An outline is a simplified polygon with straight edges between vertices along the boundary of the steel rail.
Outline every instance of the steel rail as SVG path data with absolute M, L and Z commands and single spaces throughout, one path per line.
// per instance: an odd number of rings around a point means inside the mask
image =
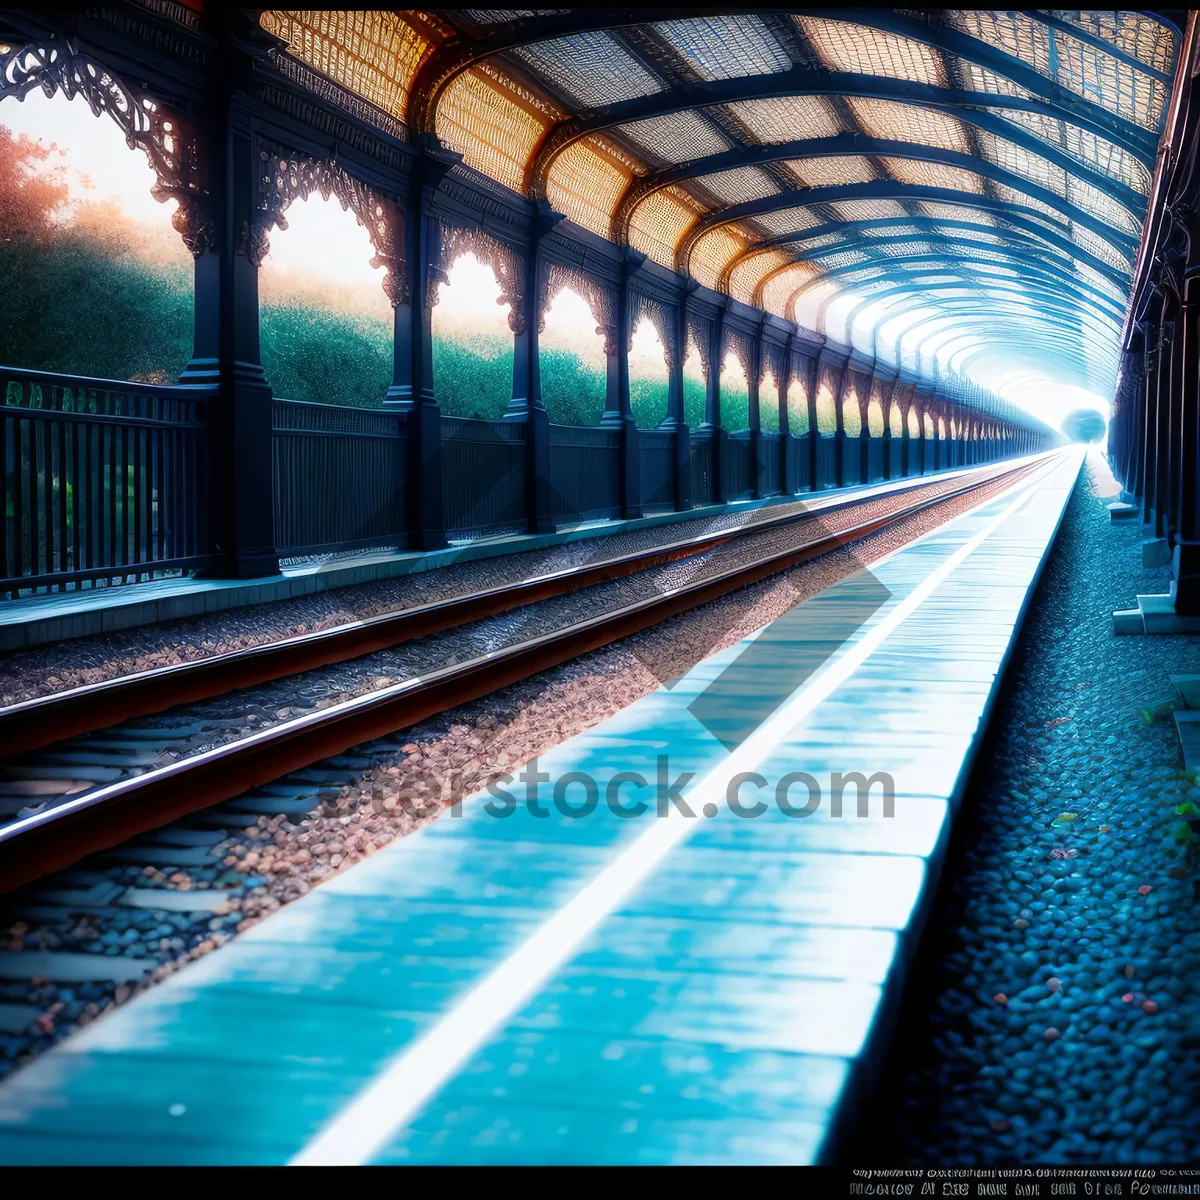
M 890 493 L 879 493 L 871 496 L 851 495 L 820 508 L 786 512 L 738 527 L 692 536 L 649 548 L 387 613 L 348 624 L 52 693 L 0 709 L 0 758 L 5 758 L 188 702 L 201 700 L 357 657 L 583 588 L 622 578 L 657 565 L 701 553 L 741 537 L 846 510 Z M 915 492 L 937 484 L 936 476 L 903 481 Z
M 932 497 L 920 497 L 896 510 L 675 588 L 492 652 L 420 675 L 290 720 L 142 774 L 119 780 L 0 828 L 0 892 L 11 890 L 193 812 L 222 802 L 370 740 L 398 730 L 532 676 L 780 572 L 861 539 L 927 509 L 1000 480 L 1017 479 L 1044 467 L 1044 455 L 1014 468 L 973 476 L 959 487 Z

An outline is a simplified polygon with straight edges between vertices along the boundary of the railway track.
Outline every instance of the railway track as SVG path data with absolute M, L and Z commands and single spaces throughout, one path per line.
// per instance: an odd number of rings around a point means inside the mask
M 830 531 L 821 527 L 822 518 L 878 500 L 854 498 L 816 514 L 793 512 L 728 529 L 325 631 L 40 698 L 0 713 L 0 869 L 0 890 L 11 890 L 101 850 L 120 854 L 121 843 L 289 776 L 279 795 L 261 796 L 244 816 L 311 811 L 316 793 L 338 783 L 326 768 L 310 781 L 295 775 L 316 762 L 351 773 L 357 760 L 345 752 L 629 635 L 1003 478 L 1014 482 L 1039 464 L 975 471 L 947 490 L 945 480 L 914 488 L 896 508 Z M 493 646 L 484 638 L 469 655 L 417 671 L 399 681 L 380 676 L 347 699 L 333 700 L 317 669 L 352 661 L 369 662 L 371 653 L 451 631 L 483 628 L 488 618 L 711 553 L 730 542 L 780 531 L 807 521 L 815 526 L 810 535 L 785 546 L 770 546 L 744 561 L 679 580 L 610 609 Z M 222 829 L 182 831 L 183 845 L 155 844 L 160 859 L 185 865 L 222 839 Z M 293 694 L 303 702 L 306 688 L 321 695 L 294 713 Z M 248 690 L 275 681 L 275 695 Z

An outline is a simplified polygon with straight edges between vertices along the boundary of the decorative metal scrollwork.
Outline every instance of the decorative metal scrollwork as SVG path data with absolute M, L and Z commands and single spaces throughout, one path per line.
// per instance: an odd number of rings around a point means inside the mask
M 701 362 L 703 372 L 706 379 L 710 376 L 710 356 L 711 324 L 709 320 L 693 312 L 688 312 L 687 317 L 687 327 L 688 335 L 694 340 Z M 686 345 L 683 352 L 686 361 Z
M 332 196 L 366 228 L 375 252 L 368 264 L 373 268 L 384 268 L 383 288 L 393 307 L 406 302 L 409 296 L 403 253 L 403 217 L 395 201 L 353 178 L 332 160 L 294 153 L 268 143 L 260 143 L 258 184 L 255 216 L 250 228 L 243 228 L 237 250 L 259 267 L 269 251 L 269 236 L 272 228 L 287 229 L 286 210 L 295 200 L 304 200 L 317 191 L 327 200 Z
M 48 42 L 6 48 L 0 56 L 0 100 L 9 97 L 20 99 L 37 86 L 49 97 L 60 91 L 69 99 L 82 95 L 96 117 L 105 112 L 122 128 L 128 147 L 144 151 L 157 178 L 150 194 L 161 203 L 173 198 L 179 203 L 171 223 L 196 258 L 214 247 L 215 234 L 207 182 L 203 177 L 199 139 L 192 123 L 165 110 L 152 97 L 136 92 L 114 74 L 74 51 L 67 43 Z
M 784 378 L 785 360 L 785 349 L 781 345 L 764 340 L 762 344 L 763 351 L 760 366 L 760 384 L 769 372 L 777 384 L 787 384 Z
M 750 339 L 739 331 L 726 326 L 725 331 L 722 361 L 723 366 L 725 354 L 732 351 L 742 368 L 748 383 L 753 381 L 755 373 L 755 361 L 756 355 L 754 346 Z
M 675 324 L 672 313 L 659 301 L 644 295 L 635 288 L 631 293 L 631 309 L 629 325 L 629 348 L 632 348 L 632 340 L 635 329 L 643 317 L 649 318 L 663 346 L 665 360 L 668 371 L 674 371 L 677 353 Z
M 500 294 L 497 299 L 497 305 L 509 304 L 508 326 L 516 334 L 524 333 L 526 327 L 527 311 L 524 289 L 524 257 L 519 251 L 478 229 L 451 226 L 441 223 L 437 266 L 431 266 L 429 301 L 431 307 L 437 303 L 437 288 L 448 281 L 448 272 L 458 258 L 465 253 L 471 253 L 482 263 L 492 269 L 500 286 Z
M 617 299 L 614 287 L 583 271 L 551 262 L 538 305 L 538 332 L 543 332 L 546 313 L 557 295 L 566 288 L 570 288 L 584 299 L 597 323 L 595 332 L 603 338 L 606 355 L 614 355 L 618 352 L 619 336 L 617 326 Z

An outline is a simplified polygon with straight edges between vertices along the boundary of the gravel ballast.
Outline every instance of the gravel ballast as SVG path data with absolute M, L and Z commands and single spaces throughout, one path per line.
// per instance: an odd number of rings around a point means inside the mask
M 739 511 L 562 544 L 551 548 L 482 559 L 366 584 L 335 589 L 280 602 L 227 611 L 183 622 L 130 629 L 0 656 L 0 707 L 117 677 L 245 649 L 503 585 L 551 572 L 644 551 L 690 537 L 745 528 L 786 514 L 806 512 L 814 497 L 805 496 L 792 503 Z M 855 513 L 883 513 L 906 503 L 905 493 L 869 502 Z M 960 484 L 961 480 L 933 480 L 920 488 L 923 495 L 941 494 Z M 844 527 L 848 514 L 814 514 L 810 521 L 829 527 Z
M 455 772 L 463 795 L 596 724 L 690 668 L 699 658 L 733 644 L 833 583 L 1005 489 L 998 483 L 911 517 L 862 540 L 519 683 L 189 818 L 0 900 L 0 1068 L 1 1076 L 112 1007 L 207 953 L 333 875 L 433 818 L 450 796 Z M 158 963 L 145 978 L 129 983 L 103 978 L 82 983 L 22 976 L 18 955 L 29 951 L 126 957 Z M 437 800 L 421 815 L 397 801 L 425 796 L 424 780 L 436 780 Z M 204 904 L 193 912 L 180 911 L 181 893 L 198 892 Z M 153 908 L 153 890 L 164 891 L 163 908 Z M 21 1026 L 5 1028 L 5 1013 Z

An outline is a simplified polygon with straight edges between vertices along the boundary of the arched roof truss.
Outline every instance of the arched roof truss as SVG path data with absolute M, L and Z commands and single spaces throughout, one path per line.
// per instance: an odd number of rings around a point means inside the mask
M 1015 353 L 1057 353 L 1079 381 L 1108 380 L 1146 212 L 1159 140 L 1171 99 L 1181 34 L 1163 15 L 1142 11 L 784 10 L 622 9 L 262 12 L 262 25 L 286 41 L 288 53 L 402 124 L 409 136 L 431 132 L 475 169 L 531 199 L 545 200 L 572 222 L 736 298 L 788 318 L 798 295 L 822 288 L 823 304 L 848 293 L 884 320 L 897 296 L 982 329 L 972 306 L 993 304 Z

